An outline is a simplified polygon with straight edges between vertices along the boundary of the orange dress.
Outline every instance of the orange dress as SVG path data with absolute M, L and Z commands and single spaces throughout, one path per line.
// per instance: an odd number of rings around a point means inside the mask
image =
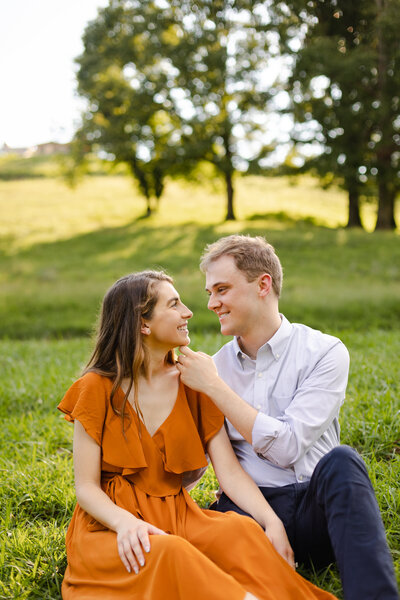
M 72 385 L 58 407 L 69 421 L 79 420 L 89 434 L 102 448 L 101 483 L 103 491 L 119 506 L 170 534 L 166 536 L 150 535 L 151 549 L 139 574 L 128 573 L 118 554 L 116 534 L 96 521 L 77 504 L 66 537 L 68 564 L 62 586 L 63 600 L 110 599 L 171 600 L 243 600 L 247 590 L 262 600 L 332 600 L 334 596 L 321 590 L 295 573 L 274 549 L 260 526 L 252 519 L 232 512 L 224 514 L 199 508 L 182 485 L 182 477 L 186 473 L 206 466 L 205 446 L 223 425 L 223 415 L 207 397 L 180 384 L 176 401 L 171 413 L 152 437 L 129 404 L 129 418 L 125 419 L 125 437 L 122 433 L 120 417 L 113 412 L 109 399 L 112 383 L 109 379 L 90 372 Z M 116 399 L 122 401 L 124 393 L 119 388 Z

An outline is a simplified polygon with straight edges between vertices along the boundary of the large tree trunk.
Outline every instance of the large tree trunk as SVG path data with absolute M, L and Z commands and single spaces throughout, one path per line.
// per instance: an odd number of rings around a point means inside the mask
M 359 195 L 357 189 L 348 189 L 348 221 L 346 227 L 362 227 L 361 216 L 360 217 Z
M 226 130 L 223 136 L 225 153 L 226 153 L 226 160 L 223 170 L 225 177 L 227 197 L 227 210 L 225 220 L 235 220 L 236 218 L 234 210 L 234 205 L 233 200 L 234 194 L 232 174 L 233 174 L 234 170 L 232 163 L 232 153 L 230 143 L 230 131 Z
M 151 194 L 148 180 L 146 174 L 140 167 L 136 159 L 134 157 L 129 164 L 133 177 L 138 181 L 139 188 L 146 200 L 146 210 L 145 217 L 150 217 L 153 211 L 152 212 Z
M 379 195 L 379 201 L 376 228 L 378 230 L 392 230 L 396 228 L 396 224 L 394 216 L 395 198 L 396 194 L 394 190 L 383 181 L 378 183 Z
M 393 133 L 391 123 L 391 115 L 387 104 L 389 96 L 387 93 L 387 81 L 388 55 L 385 43 L 384 33 L 381 26 L 377 26 L 378 70 L 378 97 L 381 103 L 381 110 L 380 128 L 381 140 L 378 144 L 376 153 L 377 159 L 378 176 L 377 176 L 379 200 L 376 229 L 395 229 L 396 225 L 394 217 L 394 208 L 396 195 L 395 182 L 397 175 L 392 166 L 392 152 L 394 151 L 392 143 L 392 137 Z M 387 1 L 383 0 L 375 0 L 377 9 L 377 16 L 381 15 Z
M 234 192 L 232 178 L 232 173 L 225 173 L 225 177 L 227 197 L 227 210 L 225 220 L 234 220 L 236 219 L 234 211 L 234 206 L 233 202 Z

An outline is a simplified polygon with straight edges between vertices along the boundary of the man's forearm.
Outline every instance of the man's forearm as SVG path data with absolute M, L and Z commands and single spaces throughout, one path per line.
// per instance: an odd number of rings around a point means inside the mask
M 221 410 L 230 422 L 249 444 L 252 444 L 252 432 L 254 424 L 258 411 L 237 395 L 220 377 L 209 381 L 205 381 L 203 389 L 201 391 L 210 397 L 218 408 Z

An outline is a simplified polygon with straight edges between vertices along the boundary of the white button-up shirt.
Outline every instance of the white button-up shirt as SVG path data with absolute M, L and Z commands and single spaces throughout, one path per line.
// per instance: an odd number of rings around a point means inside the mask
M 340 432 L 338 420 L 339 410 L 344 400 L 349 368 L 349 354 L 342 342 L 336 338 L 301 324 L 291 323 L 281 314 L 281 326 L 271 339 L 259 349 L 255 361 L 242 352 L 236 338 L 224 346 L 213 357 L 220 376 L 238 395 L 259 411 L 254 424 L 252 434 L 252 446 L 246 441 L 226 419 L 227 430 L 236 454 L 243 467 L 260 487 L 276 487 L 308 480 L 320 458 L 340 443 Z

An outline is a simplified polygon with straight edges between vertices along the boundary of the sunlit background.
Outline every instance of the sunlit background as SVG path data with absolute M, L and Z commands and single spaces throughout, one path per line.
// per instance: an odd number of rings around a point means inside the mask
M 19 0 L 11 3 L 4 0 L 0 4 L 0 148 L 4 143 L 12 147 L 26 147 L 50 141 L 68 142 L 71 138 L 74 130 L 74 124 L 79 117 L 81 104 L 75 93 L 75 71 L 74 58 L 82 52 L 81 37 L 87 22 L 96 16 L 98 8 L 106 5 L 108 0 Z

